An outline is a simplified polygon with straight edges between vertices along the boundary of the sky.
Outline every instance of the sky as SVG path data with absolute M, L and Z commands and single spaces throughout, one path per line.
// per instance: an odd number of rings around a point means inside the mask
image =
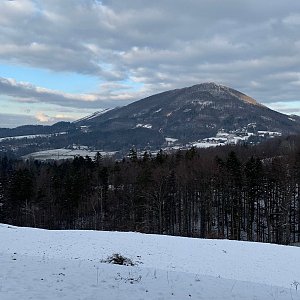
M 52 124 L 59 121 L 72 121 L 102 109 L 125 105 L 153 94 L 172 89 L 185 87 L 204 82 L 214 82 L 234 88 L 254 98 L 259 102 L 283 113 L 300 115 L 300 1 L 290 0 L 252 1 L 230 0 L 76 0 L 0 0 L 0 127 L 13 127 L 25 124 Z

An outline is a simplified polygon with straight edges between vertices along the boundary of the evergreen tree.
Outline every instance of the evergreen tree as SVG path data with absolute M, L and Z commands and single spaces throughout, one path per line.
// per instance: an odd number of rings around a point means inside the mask
M 137 151 L 133 148 L 132 147 L 129 153 L 129 157 L 132 162 L 137 162 L 138 158 L 137 155 Z

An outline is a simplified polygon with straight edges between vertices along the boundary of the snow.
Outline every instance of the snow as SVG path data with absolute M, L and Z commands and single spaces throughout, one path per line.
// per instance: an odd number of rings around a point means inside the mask
M 229 133 L 221 131 L 220 131 L 215 135 L 217 136 L 205 138 L 201 140 L 194 142 L 193 142 L 189 144 L 197 148 L 206 148 L 220 146 L 232 144 L 237 144 L 243 141 L 247 141 L 250 137 L 254 135 L 253 133 L 249 133 L 247 132 L 242 135 L 237 135 L 233 133 Z M 273 135 L 276 132 L 272 132 Z M 260 135 L 262 134 L 260 131 Z
M 82 118 L 73 122 L 74 123 L 76 124 L 77 123 L 84 121 L 88 121 L 93 119 L 113 109 L 114 108 L 106 108 L 108 109 L 103 109 L 92 114 Z
M 169 137 L 167 137 L 165 138 L 166 142 L 174 143 L 174 142 L 178 141 L 178 139 Z
M 279 132 L 267 131 L 258 131 L 258 134 L 261 136 L 267 135 L 274 136 L 279 136 L 283 135 Z
M 209 106 L 214 103 L 211 101 L 196 100 L 193 100 L 192 103 L 195 104 L 199 105 L 203 107 Z
M 205 148 L 214 147 L 221 146 L 225 145 L 225 143 L 209 142 L 196 142 L 191 144 L 193 145 L 191 146 L 198 148 Z
M 236 144 L 237 144 L 242 141 L 247 141 L 251 135 L 249 135 L 241 137 L 237 136 L 233 136 L 233 137 L 229 139 L 229 143 Z
M 267 244 L 222 240 L 208 240 L 144 234 L 128 232 L 72 231 L 52 231 L 29 228 L 20 228 L 0 223 L 0 300 L 25 299 L 122 299 L 271 299 L 300 299 L 300 291 L 296 290 L 300 276 L 300 248 Z M 119 253 L 135 262 L 136 266 L 123 266 L 104 263 L 105 259 L 115 253 Z
M 92 158 L 99 152 L 102 156 L 112 156 L 116 154 L 116 152 L 107 152 L 95 150 L 93 151 L 86 149 L 85 146 L 81 146 L 81 149 L 64 149 L 66 148 L 55 149 L 42 151 L 31 153 L 22 157 L 24 159 L 30 159 L 30 158 L 38 160 L 54 160 L 69 159 L 73 159 L 75 155 L 76 156 L 81 156 L 85 157 L 88 156 Z
M 29 135 L 17 136 L 13 136 L 0 138 L 0 142 L 7 140 L 22 139 L 26 139 L 24 138 L 30 139 L 41 138 L 45 138 L 58 135 L 63 135 L 68 133 L 66 132 L 58 132 L 60 133 L 48 134 L 41 134 Z
M 137 123 L 136 128 L 142 127 L 143 128 L 152 129 L 152 125 L 150 124 L 138 124 Z
M 226 132 L 223 132 L 219 131 L 216 135 L 216 137 L 217 137 L 221 138 L 219 137 L 227 138 L 228 138 L 228 137 L 230 134 Z

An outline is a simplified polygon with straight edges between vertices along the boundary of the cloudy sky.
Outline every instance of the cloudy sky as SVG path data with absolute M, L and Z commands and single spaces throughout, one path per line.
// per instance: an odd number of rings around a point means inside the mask
M 188 86 L 203 82 L 212 81 L 232 87 L 245 93 L 271 108 L 290 114 L 300 114 L 300 1 L 290 0 L 252 1 L 232 0 L 78 0 L 0 0 L 0 127 L 9 127 L 25 124 L 50 124 L 60 120 L 73 120 L 104 108 L 120 106 L 161 91 Z

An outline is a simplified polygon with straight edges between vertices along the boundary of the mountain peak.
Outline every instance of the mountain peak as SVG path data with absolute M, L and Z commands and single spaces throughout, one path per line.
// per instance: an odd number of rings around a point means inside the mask
M 195 89 L 203 91 L 216 90 L 223 88 L 226 88 L 226 86 L 213 82 L 203 82 L 205 83 L 200 83 L 192 86 L 187 88 L 190 89 L 188 88 L 192 89 Z
M 232 88 L 213 82 L 205 82 L 192 86 L 168 91 L 147 97 L 123 107 L 106 112 L 104 114 L 92 116 L 76 124 L 89 126 L 90 134 L 102 148 L 110 146 L 106 149 L 114 150 L 123 147 L 131 147 L 134 143 L 135 147 L 152 147 L 157 149 L 164 146 L 166 142 L 175 140 L 181 144 L 215 136 L 219 132 L 225 132 L 232 133 L 239 132 L 243 134 L 249 130 L 256 131 L 268 131 L 284 133 L 293 133 L 300 129 L 300 121 L 296 119 L 271 110 L 260 104 L 254 99 Z M 85 143 L 87 139 L 83 136 Z
M 227 96 L 233 97 L 239 100 L 249 104 L 264 107 L 264 105 L 263 105 L 258 102 L 253 98 L 246 95 L 236 90 L 221 84 L 219 84 L 215 82 L 205 82 L 189 87 L 192 89 L 210 93 L 211 94 L 216 97 Z
M 217 88 L 226 87 L 223 85 L 219 84 L 215 82 L 206 82 L 198 84 L 198 86 L 202 87 L 206 88 L 204 87 L 211 88 Z
M 273 137 L 282 134 L 294 134 L 300 132 L 300 116 L 288 116 L 272 110 L 260 104 L 245 94 L 224 85 L 213 82 L 205 82 L 193 86 L 167 91 L 150 96 L 122 107 L 99 111 L 87 117 L 69 124 L 54 125 L 41 131 L 40 127 L 33 129 L 29 126 L 20 128 L 13 132 L 14 136 L 34 135 L 48 133 L 54 145 L 60 145 L 65 147 L 74 143 L 108 151 L 126 151 L 133 147 L 140 149 L 156 150 L 176 143 L 175 147 L 184 147 L 188 145 L 212 141 L 217 144 L 225 138 L 231 143 L 237 141 L 234 136 L 241 141 L 246 141 L 250 137 L 253 143 L 259 141 L 270 133 Z M 6 135 L 0 131 L 1 136 L 13 136 L 10 132 Z M 64 135 L 56 134 L 63 131 Z

